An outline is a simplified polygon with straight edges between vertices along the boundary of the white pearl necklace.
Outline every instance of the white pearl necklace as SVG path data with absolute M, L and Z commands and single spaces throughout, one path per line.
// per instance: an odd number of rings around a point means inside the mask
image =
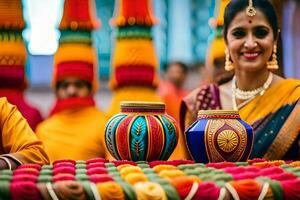
M 270 72 L 268 77 L 264 84 L 260 87 L 253 90 L 247 91 L 242 90 L 238 88 L 237 89 L 236 81 L 236 77 L 234 76 L 232 80 L 232 101 L 234 110 L 237 110 L 245 105 L 259 94 L 260 96 L 264 94 L 265 90 L 269 87 L 273 79 L 273 74 Z M 245 100 L 244 102 L 238 105 L 237 106 L 236 99 L 236 98 L 240 99 Z

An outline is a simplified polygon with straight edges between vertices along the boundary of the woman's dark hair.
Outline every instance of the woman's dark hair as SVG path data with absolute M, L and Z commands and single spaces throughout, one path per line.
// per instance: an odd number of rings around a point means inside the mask
M 273 30 L 274 38 L 277 38 L 278 34 L 278 21 L 277 17 L 276 12 L 272 4 L 267 0 L 253 0 L 253 5 L 255 9 L 259 10 L 264 14 L 272 29 Z M 231 0 L 230 2 L 225 9 L 224 18 L 224 38 L 226 42 L 227 40 L 227 36 L 228 28 L 230 24 L 238 12 L 243 11 L 247 8 L 249 4 L 249 0 Z

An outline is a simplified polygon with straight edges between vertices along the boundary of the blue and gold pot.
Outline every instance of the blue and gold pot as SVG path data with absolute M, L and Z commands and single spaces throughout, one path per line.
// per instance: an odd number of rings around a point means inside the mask
M 175 149 L 178 141 L 178 128 L 174 119 L 165 113 L 165 104 L 157 102 L 121 102 L 121 112 L 111 118 L 106 125 L 105 136 L 105 140 L 107 148 L 114 158 L 121 160 L 126 160 L 139 161 L 144 160 L 148 161 L 159 160 L 167 160 Z
M 185 132 L 186 141 L 189 152 L 192 158 L 197 162 L 205 163 L 210 162 L 214 162 L 229 161 L 234 162 L 247 160 L 251 152 L 253 144 L 253 132 L 252 127 L 239 118 L 240 117 L 237 111 L 229 110 L 200 110 L 198 113 L 198 120 L 191 125 Z

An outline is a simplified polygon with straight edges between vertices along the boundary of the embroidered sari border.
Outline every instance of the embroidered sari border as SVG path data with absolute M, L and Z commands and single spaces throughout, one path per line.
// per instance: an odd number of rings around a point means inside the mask
M 282 158 L 287 152 L 297 137 L 299 133 L 300 129 L 300 100 L 298 100 L 295 106 L 295 107 L 288 118 L 284 124 L 281 128 L 273 142 L 263 157 L 272 160 L 279 159 L 277 158 Z

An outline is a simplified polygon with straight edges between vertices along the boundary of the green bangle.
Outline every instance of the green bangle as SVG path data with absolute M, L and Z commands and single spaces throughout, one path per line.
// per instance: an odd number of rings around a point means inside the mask
M 200 173 L 198 174 L 203 174 L 212 172 L 214 169 L 210 168 L 204 168 L 196 167 L 198 168 L 194 168 Z
M 161 185 L 165 192 L 168 198 L 166 199 L 179 200 L 180 200 L 180 198 L 177 191 L 174 187 L 169 184 L 161 184 Z
M 150 168 L 148 164 L 138 164 L 137 166 L 143 169 L 148 168 Z
M 146 174 L 148 178 L 150 181 L 154 181 L 158 179 L 162 179 L 161 178 L 158 174 L 153 174 L 155 173 L 151 174 Z
M 248 166 L 249 165 L 248 162 L 236 162 L 235 164 L 238 166 Z
M 212 181 L 213 176 L 215 176 L 215 174 L 211 172 L 207 173 L 201 174 L 198 176 L 201 180 L 206 181 Z
M 223 181 L 228 182 L 234 179 L 233 178 L 231 175 L 227 174 L 217 174 L 211 178 L 213 179 L 211 180 L 216 181 Z
M 87 170 L 82 168 L 80 169 L 76 169 L 76 174 L 87 174 Z
M 144 174 L 155 174 L 154 170 L 151 168 L 143 168 L 142 170 Z
M 53 174 L 52 169 L 50 170 L 51 169 L 42 169 L 39 174 L 40 175 L 51 175 L 52 177 L 52 172 Z
M 194 169 L 200 167 L 198 168 L 202 168 L 206 166 L 205 165 L 201 163 L 196 163 L 194 164 L 186 164 L 178 165 L 177 168 L 181 170 L 190 169 Z
M 121 177 L 119 172 L 109 172 L 109 175 L 114 178 L 117 177 Z
M 131 185 L 123 181 L 116 181 L 122 188 L 125 195 L 125 199 L 128 200 L 135 200 L 137 199 L 136 194 L 134 190 Z
M 86 169 L 86 164 L 80 163 L 78 164 L 76 164 L 75 167 L 77 169 Z
M 148 166 L 148 162 L 146 161 L 136 161 L 136 163 L 137 165 L 142 164 L 147 164 Z
M 37 180 L 38 183 L 43 183 L 52 182 L 52 176 L 48 175 L 40 175 Z
M 114 167 L 116 166 L 112 163 L 108 162 L 106 163 L 105 164 L 106 168 L 113 167 Z
M 223 170 L 221 169 L 220 169 L 213 170 L 213 173 L 216 174 L 225 174 L 227 173 Z
M 185 174 L 190 175 L 194 175 L 199 176 L 199 171 L 195 169 L 184 169 L 186 170 L 182 170 Z
M 284 199 L 283 194 L 283 190 L 281 186 L 281 183 L 278 181 L 273 180 L 268 177 L 259 177 L 255 179 L 258 181 L 263 183 L 266 182 L 270 183 L 269 184 L 270 189 L 271 188 L 274 198 L 274 199 L 279 200 Z
M 82 185 L 87 196 L 87 200 L 95 200 L 95 198 L 93 192 L 91 188 L 90 182 L 86 181 L 80 181 L 79 183 Z
M 1 187 L 0 192 L 0 199 L 6 199 L 4 200 L 8 199 L 11 199 L 10 188 L 10 182 L 8 181 L 0 181 L 0 189 Z
M 0 177 L 0 181 L 9 181 L 10 182 L 12 178 L 12 175 L 5 174 L 1 174 Z
M 119 172 L 117 168 L 115 167 L 108 167 L 107 169 L 109 173 L 112 172 L 110 173 L 115 172 Z
M 221 187 L 225 187 L 225 185 L 227 182 L 223 180 L 218 180 L 214 182 L 217 186 Z
M 152 181 L 160 184 L 161 185 L 166 185 L 167 184 L 168 186 L 169 182 L 165 179 L 161 178 L 157 178 L 150 181 Z
M 42 170 L 47 169 L 52 170 L 53 168 L 53 166 L 51 165 L 43 165 L 42 168 Z
M 77 181 L 89 181 L 90 180 L 88 175 L 84 174 L 76 174 L 76 176 L 75 176 Z
M 284 198 L 283 194 L 283 190 L 280 182 L 278 181 L 273 181 L 273 180 L 269 182 L 274 196 L 274 199 L 279 200 L 283 200 Z
M 13 173 L 13 171 L 8 169 L 4 169 L 0 171 L 0 174 L 3 175 L 12 175 Z
M 76 166 L 78 164 L 86 164 L 86 161 L 82 160 L 76 160 L 75 164 L 76 162 Z

